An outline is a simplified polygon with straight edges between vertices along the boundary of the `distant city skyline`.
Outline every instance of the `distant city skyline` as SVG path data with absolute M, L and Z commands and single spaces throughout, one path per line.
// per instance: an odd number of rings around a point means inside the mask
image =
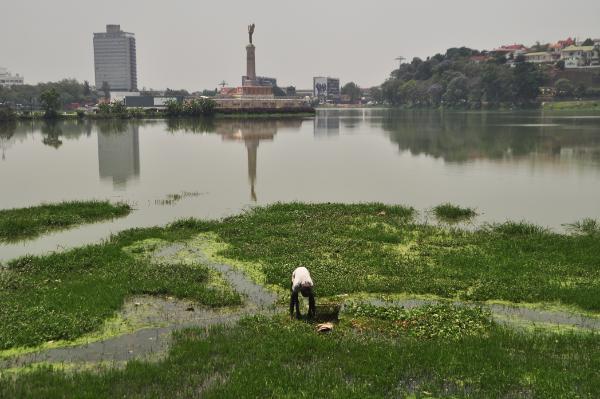
M 245 66 L 244 47 L 247 41 L 247 24 L 255 22 L 257 27 L 254 37 L 257 55 L 257 69 L 266 76 L 276 76 L 280 86 L 294 85 L 300 89 L 311 88 L 313 76 L 337 76 L 345 83 L 351 80 L 364 87 L 381 84 L 397 66 L 396 58 L 400 54 L 409 60 L 417 56 L 423 58 L 456 46 L 489 49 L 505 44 L 519 43 L 552 42 L 572 36 L 582 39 L 600 37 L 597 18 L 600 13 L 600 1 L 578 0 L 549 6 L 546 1 L 519 2 L 508 0 L 500 4 L 469 0 L 432 5 L 383 0 L 373 3 L 352 4 L 339 0 L 331 0 L 325 3 L 313 0 L 297 3 L 264 0 L 260 2 L 232 1 L 209 4 L 131 0 L 126 3 L 108 0 L 91 12 L 88 3 L 59 0 L 49 2 L 23 1 L 3 4 L 3 13 L 10 16 L 0 26 L 0 41 L 1 66 L 25 77 L 27 84 L 71 78 L 94 83 L 93 32 L 102 32 L 107 24 L 119 24 L 137 37 L 138 88 L 202 90 L 216 88 L 221 81 L 237 82 Z

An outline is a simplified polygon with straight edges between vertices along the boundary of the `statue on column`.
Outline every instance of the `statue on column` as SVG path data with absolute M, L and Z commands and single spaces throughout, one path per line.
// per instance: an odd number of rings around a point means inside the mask
M 251 45 L 252 43 L 253 45 L 253 36 L 255 28 L 255 24 L 254 23 L 248 26 L 249 39 Z

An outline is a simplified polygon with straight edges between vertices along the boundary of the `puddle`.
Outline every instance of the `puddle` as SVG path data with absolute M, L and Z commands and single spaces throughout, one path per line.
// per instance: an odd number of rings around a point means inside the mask
M 190 327 L 207 328 L 214 325 L 234 323 L 244 316 L 262 313 L 266 314 L 273 313 L 278 296 L 250 280 L 245 274 L 228 265 L 213 262 L 203 253 L 201 248 L 181 243 L 161 247 L 155 250 L 152 256 L 155 260 L 177 262 L 182 257 L 205 265 L 221 274 L 222 278 L 244 297 L 244 306 L 221 309 L 208 309 L 188 300 L 181 300 L 169 297 L 136 296 L 128 299 L 120 312 L 122 318 L 131 324 L 151 326 L 131 333 L 78 346 L 57 348 L 0 360 L 0 369 L 17 368 L 38 363 L 96 363 L 109 364 L 132 360 L 157 360 L 166 355 L 171 341 L 171 334 L 174 330 Z

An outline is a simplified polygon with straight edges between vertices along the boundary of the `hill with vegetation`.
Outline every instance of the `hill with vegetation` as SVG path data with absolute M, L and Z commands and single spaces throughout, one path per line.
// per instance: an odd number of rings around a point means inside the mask
M 560 74 L 561 66 L 527 63 L 524 56 L 520 55 L 513 60 L 507 59 L 504 55 L 488 56 L 477 50 L 463 47 L 448 49 L 445 54 L 437 54 L 424 60 L 415 57 L 410 63 L 402 63 L 382 85 L 380 95 L 382 100 L 392 105 L 410 107 L 434 107 L 467 108 L 472 109 L 505 107 L 510 108 L 523 108 L 536 106 L 543 87 L 550 86 L 560 90 L 554 94 L 558 97 L 592 97 L 600 95 L 600 91 L 584 84 L 576 84 L 564 79 L 557 80 L 556 76 Z

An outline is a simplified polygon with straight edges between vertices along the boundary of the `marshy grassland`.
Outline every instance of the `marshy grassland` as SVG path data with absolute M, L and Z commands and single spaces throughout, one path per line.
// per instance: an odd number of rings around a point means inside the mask
M 542 108 L 543 110 L 564 111 L 600 111 L 600 100 L 581 100 L 579 101 L 565 101 L 547 102 L 543 104 Z
M 448 223 L 459 223 L 464 221 L 468 221 L 478 216 L 477 212 L 471 208 L 465 208 L 451 204 L 446 203 L 437 206 L 433 208 L 433 213 L 437 220 Z
M 99 371 L 67 372 L 58 369 L 42 368 L 6 378 L 0 386 L 0 397 L 89 398 L 218 398 L 297 397 L 376 398 L 388 397 L 437 398 L 447 397 L 514 398 L 532 397 L 539 398 L 596 398 L 600 393 L 600 382 L 598 378 L 600 339 L 595 335 L 516 332 L 490 323 L 482 323 L 477 316 L 476 334 L 463 334 L 452 338 L 419 336 L 396 333 L 397 327 L 392 323 L 369 329 L 362 327 L 373 323 L 366 315 L 356 318 L 350 315 L 341 320 L 334 332 L 324 335 L 316 334 L 312 325 L 290 320 L 283 316 L 274 318 L 254 317 L 244 319 L 235 327 L 214 327 L 208 331 L 197 329 L 182 330 L 175 334 L 175 342 L 167 359 L 156 363 L 130 362 L 122 369 L 104 369 Z
M 45 233 L 68 228 L 83 224 L 96 222 L 125 216 L 131 212 L 131 207 L 126 204 L 112 204 L 107 201 L 76 201 L 74 202 L 64 202 L 57 204 L 47 204 L 26 208 L 0 210 L 0 242 L 13 242 L 37 237 Z
M 219 221 L 183 220 L 162 228 L 136 229 L 120 233 L 104 243 L 44 256 L 20 258 L 9 263 L 0 276 L 0 349 L 31 347 L 53 340 L 72 340 L 94 331 L 117 312 L 129 295 L 169 295 L 193 300 L 208 307 L 237 306 L 244 300 L 227 285 L 214 283 L 205 265 L 185 259 L 164 264 L 148 257 L 167 243 L 192 242 L 199 236 L 212 240 L 208 255 L 242 270 L 256 281 L 279 292 L 283 303 L 294 267 L 307 265 L 315 281 L 318 302 L 345 303 L 333 333 L 319 335 L 311 323 L 293 321 L 284 315 L 246 317 L 235 326 L 179 330 L 167 358 L 155 362 L 133 361 L 119 369 L 101 367 L 92 371 L 65 371 L 56 365 L 2 374 L 0 369 L 0 397 L 158 397 L 424 397 L 600 397 L 600 337 L 597 332 L 580 330 L 516 329 L 493 321 L 485 307 L 460 307 L 450 302 L 405 309 L 354 302 L 359 296 L 418 295 L 469 303 L 498 301 L 535 306 L 546 305 L 600 317 L 600 228 L 591 220 L 573 224 L 568 235 L 532 225 L 512 222 L 469 229 L 420 223 L 413 208 L 375 204 L 347 205 L 290 203 L 262 207 Z M 464 209 L 444 204 L 446 215 L 464 214 Z

